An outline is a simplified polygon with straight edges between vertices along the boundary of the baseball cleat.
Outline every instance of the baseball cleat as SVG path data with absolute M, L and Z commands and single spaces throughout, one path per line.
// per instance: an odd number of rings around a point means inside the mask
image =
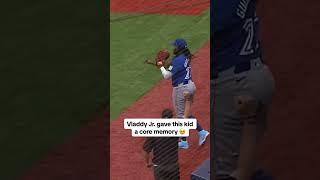
M 209 134 L 209 132 L 205 130 L 200 130 L 202 131 L 198 132 L 199 140 L 199 146 L 200 146 L 204 143 L 206 139 Z
M 189 147 L 188 142 L 186 141 L 181 140 L 178 144 L 179 148 L 184 149 L 188 149 Z

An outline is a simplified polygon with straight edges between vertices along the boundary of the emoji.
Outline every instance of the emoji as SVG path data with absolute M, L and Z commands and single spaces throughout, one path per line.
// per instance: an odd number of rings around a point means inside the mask
M 181 135 L 184 135 L 185 133 L 185 129 L 180 129 L 179 131 Z

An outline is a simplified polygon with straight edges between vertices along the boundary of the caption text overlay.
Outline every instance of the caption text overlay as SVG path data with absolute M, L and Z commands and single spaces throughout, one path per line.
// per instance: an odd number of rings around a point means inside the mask
M 124 119 L 124 129 L 131 129 L 133 138 L 134 137 L 188 137 L 189 135 L 189 130 L 192 129 L 196 129 L 197 127 L 197 120 L 195 119 L 145 119 L 131 118 L 127 118 L 129 119 Z

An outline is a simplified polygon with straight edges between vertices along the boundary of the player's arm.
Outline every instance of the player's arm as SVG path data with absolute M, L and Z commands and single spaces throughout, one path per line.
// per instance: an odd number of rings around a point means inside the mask
M 242 125 L 242 134 L 240 148 L 240 152 L 237 169 L 234 173 L 233 176 L 237 178 L 237 180 L 246 180 L 250 179 L 255 170 L 256 166 L 255 161 L 256 163 L 257 130 L 257 112 L 258 106 L 255 100 L 250 97 L 239 97 L 236 100 L 236 104 L 238 112 L 240 113 L 242 117 L 241 121 Z
M 152 149 L 153 151 L 154 142 L 154 138 L 149 138 L 151 137 L 147 138 L 146 139 L 143 146 L 144 154 L 145 164 L 146 162 L 147 167 L 151 167 L 152 165 L 151 158 L 151 154 L 150 156 Z
M 242 135 L 240 149 L 240 154 L 238 162 L 238 167 L 235 173 L 235 177 L 239 180 L 246 180 L 251 179 L 251 177 L 255 170 L 256 166 L 255 162 L 256 152 L 256 138 L 257 134 L 256 132 L 257 128 L 255 123 L 252 123 L 256 120 L 252 119 L 248 119 L 248 121 L 245 121 L 242 128 Z
M 169 66 L 168 70 L 163 66 L 161 67 L 160 68 L 161 72 L 165 80 L 166 79 L 170 79 L 172 76 L 172 72 L 171 71 L 173 67 L 171 66 Z

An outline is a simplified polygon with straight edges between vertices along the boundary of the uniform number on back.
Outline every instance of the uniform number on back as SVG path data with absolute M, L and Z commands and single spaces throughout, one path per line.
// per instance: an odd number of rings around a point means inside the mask
M 254 53 L 254 50 L 258 48 L 258 41 L 254 42 L 254 36 L 255 34 L 254 23 L 259 20 L 256 18 L 248 18 L 245 22 L 243 28 L 246 31 L 247 35 L 244 43 L 241 50 L 240 55 L 248 55 Z M 255 43 L 257 44 L 252 44 Z
M 186 69 L 186 74 L 185 79 L 187 80 L 191 78 L 191 67 L 189 65 L 189 59 L 186 59 L 184 65 L 184 66 Z
M 191 78 L 191 67 L 187 67 L 186 70 L 186 74 L 185 79 L 187 80 Z

